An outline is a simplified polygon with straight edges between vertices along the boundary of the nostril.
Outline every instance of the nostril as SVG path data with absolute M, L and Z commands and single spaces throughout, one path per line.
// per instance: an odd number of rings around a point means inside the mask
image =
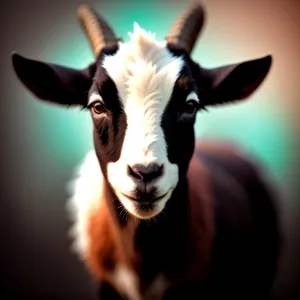
M 151 181 L 158 178 L 159 177 L 163 174 L 163 165 L 159 165 L 154 163 L 147 166 L 145 170 L 139 172 L 143 175 L 144 181 Z
M 141 175 L 136 167 L 130 167 L 128 164 L 128 175 L 140 180 L 144 180 L 143 179 L 142 173 Z
M 165 166 L 154 163 L 152 163 L 148 165 L 147 166 L 139 164 L 137 164 L 133 166 L 128 166 L 128 175 L 145 182 L 149 182 L 163 175 L 164 167 Z

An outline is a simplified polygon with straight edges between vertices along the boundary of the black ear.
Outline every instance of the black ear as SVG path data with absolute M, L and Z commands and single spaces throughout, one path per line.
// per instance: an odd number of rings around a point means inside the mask
M 85 106 L 87 103 L 87 95 L 92 83 L 92 79 L 95 72 L 95 64 L 92 64 L 85 69 L 81 70 L 77 70 L 53 64 L 50 64 L 33 60 L 27 59 L 13 52 L 12 56 L 13 66 L 18 77 L 21 81 L 34 95 L 40 99 L 64 105 L 81 105 Z
M 206 69 L 199 67 L 198 73 L 199 75 L 199 88 L 205 91 L 207 96 L 204 105 L 216 105 L 243 99 L 249 97 L 259 86 L 263 81 L 268 73 L 272 62 L 272 58 L 270 55 L 265 57 L 236 64 L 229 65 L 213 69 Z

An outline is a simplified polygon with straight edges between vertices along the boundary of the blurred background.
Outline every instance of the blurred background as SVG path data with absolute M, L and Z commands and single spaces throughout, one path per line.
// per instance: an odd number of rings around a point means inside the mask
M 11 51 L 15 50 L 24 56 L 81 69 L 93 61 L 93 54 L 77 19 L 76 10 L 81 1 L 47 1 L 12 0 L 0 2 L 1 28 L 1 68 L 1 108 L 0 112 L 1 132 L 1 157 L 0 248 L 1 292 L 11 299 L 93 299 L 92 282 L 83 265 L 70 250 L 71 242 L 67 234 L 70 224 L 65 208 L 67 193 L 66 186 L 75 168 L 93 146 L 91 121 L 88 113 L 75 108 L 67 109 L 38 101 L 23 87 L 14 74 L 11 62 Z M 272 54 L 274 61 L 270 74 L 261 86 L 249 100 L 239 104 L 210 109 L 209 113 L 200 113 L 197 118 L 196 131 L 197 137 L 235 141 L 241 145 L 263 165 L 267 178 L 274 184 L 279 196 L 278 204 L 281 224 L 284 234 L 284 246 L 274 289 L 274 299 L 299 299 L 300 257 L 299 202 L 300 146 L 300 99 L 299 79 L 300 75 L 300 0 L 202 0 L 207 16 L 204 29 L 191 56 L 205 67 L 214 67 Z M 187 5 L 186 1 L 157 0 L 147 1 L 102 1 L 86 1 L 105 16 L 117 33 L 126 41 L 135 21 L 142 27 L 157 34 L 157 39 L 163 39 L 172 23 Z

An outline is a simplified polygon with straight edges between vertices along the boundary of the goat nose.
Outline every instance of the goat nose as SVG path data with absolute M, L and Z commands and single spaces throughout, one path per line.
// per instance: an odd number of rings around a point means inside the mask
M 147 166 L 139 164 L 138 164 L 131 166 L 128 165 L 128 175 L 137 179 L 141 181 L 148 182 L 152 181 L 160 177 L 163 173 L 163 165 L 159 165 L 155 163 L 152 163 L 148 165 Z

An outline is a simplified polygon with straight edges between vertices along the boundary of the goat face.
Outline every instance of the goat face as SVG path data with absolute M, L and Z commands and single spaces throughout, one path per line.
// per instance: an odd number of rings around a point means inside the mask
M 153 35 L 144 31 L 136 23 L 130 41 L 126 43 L 118 42 L 107 24 L 100 18 L 100 27 L 104 25 L 109 34 L 101 39 L 91 38 L 97 61 L 84 70 L 75 70 L 60 66 L 29 60 L 15 54 L 13 56 L 14 67 L 20 79 L 38 98 L 68 105 L 79 105 L 90 109 L 94 127 L 94 141 L 96 153 L 103 173 L 113 191 L 127 211 L 139 218 L 150 218 L 161 212 L 179 181 L 186 173 L 194 147 L 194 124 L 197 111 L 201 108 L 246 98 L 258 87 L 268 73 L 271 63 L 271 56 L 259 59 L 208 70 L 201 67 L 191 59 L 189 55 L 195 41 L 194 36 L 200 29 L 197 24 L 202 23 L 202 10 L 198 7 L 192 10 L 189 17 L 183 17 L 191 20 L 188 24 L 195 24 L 190 31 L 186 31 L 186 23 L 180 30 L 191 36 L 190 41 L 183 45 L 173 40 L 190 40 L 171 30 L 170 37 L 163 42 L 156 41 Z M 82 13 L 85 27 L 89 36 L 98 32 L 92 11 L 85 7 Z M 105 45 L 100 46 L 94 42 L 96 41 Z
M 115 53 L 103 56 L 99 63 L 89 95 L 88 106 L 91 110 L 92 117 L 94 122 L 94 133 L 95 149 L 103 171 L 118 198 L 128 211 L 140 218 L 148 218 L 160 212 L 171 195 L 178 182 L 179 174 L 186 170 L 193 150 L 194 142 L 193 126 L 197 109 L 199 105 L 198 91 L 191 75 L 182 58 L 175 56 L 165 47 L 164 43 L 157 42 L 152 35 L 139 28 L 136 23 L 134 32 L 131 37 L 131 41 L 125 44 L 120 44 L 118 49 Z

